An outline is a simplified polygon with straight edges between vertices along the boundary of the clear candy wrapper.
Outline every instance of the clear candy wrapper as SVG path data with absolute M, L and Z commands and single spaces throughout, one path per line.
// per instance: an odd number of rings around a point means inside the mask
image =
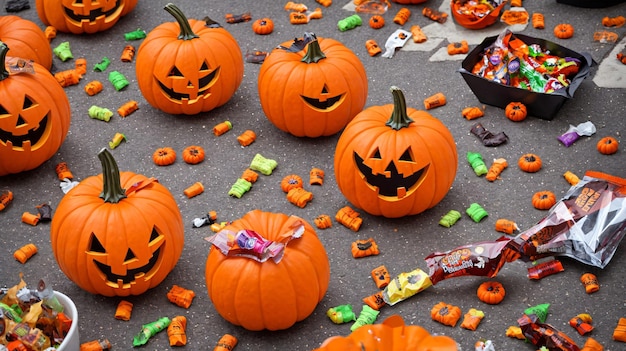
M 294 219 L 294 223 L 289 231 L 281 235 L 281 241 L 270 241 L 254 231 L 245 229 L 241 230 L 236 233 L 226 228 L 223 229 L 214 235 L 205 239 L 210 242 L 226 256 L 241 256 L 250 258 L 260 262 L 264 262 L 271 259 L 278 263 L 280 262 L 284 254 L 284 250 L 288 242 L 293 239 L 300 238 L 303 234 L 305 229 L 304 225 L 300 220 Z
M 406 43 L 412 36 L 411 32 L 402 29 L 398 29 L 389 36 L 385 44 L 386 51 L 380 56 L 387 58 L 392 58 L 397 48 L 402 48 Z
M 570 125 L 568 131 L 557 138 L 560 141 L 567 147 L 571 146 L 575 141 L 579 139 L 580 136 L 590 136 L 596 133 L 596 128 L 594 124 L 590 121 L 579 124 L 578 126 Z

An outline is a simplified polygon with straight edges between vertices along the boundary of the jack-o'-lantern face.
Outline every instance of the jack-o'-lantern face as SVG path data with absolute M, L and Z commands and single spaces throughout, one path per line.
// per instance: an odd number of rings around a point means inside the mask
M 363 180 L 371 190 L 377 192 L 380 199 L 391 201 L 395 201 L 411 195 L 421 184 L 426 175 L 428 174 L 429 162 L 425 161 L 421 161 L 415 157 L 412 147 L 409 146 L 396 158 L 396 151 L 391 150 L 383 150 L 381 153 L 381 148 L 377 147 L 366 157 L 361 157 L 355 150 L 354 155 L 354 160 Z M 384 155 L 385 151 L 389 156 Z
M 343 103 L 346 95 L 345 92 L 340 93 L 336 95 L 332 95 L 329 91 L 328 85 L 324 83 L 320 93 L 317 97 L 301 95 L 304 102 L 304 104 L 308 106 L 314 110 L 321 112 L 328 112 L 333 110 Z
M 62 4 L 66 21 L 77 27 L 87 27 L 87 26 L 103 28 L 112 26 L 122 15 L 124 0 L 63 0 Z
M 112 288 L 121 290 L 126 289 L 130 289 L 132 285 L 136 288 L 145 287 L 146 291 L 150 284 L 151 280 L 160 267 L 165 244 L 165 236 L 159 233 L 157 229 L 153 228 L 149 236 L 136 233 L 137 240 L 126 239 L 130 244 L 125 248 L 119 247 L 119 241 L 115 240 L 110 240 L 111 245 L 106 245 L 106 241 L 98 239 L 98 235 L 92 232 L 89 242 L 89 247 L 85 254 L 92 258 L 97 269 L 105 284 Z
M 45 142 L 50 133 L 51 125 L 49 122 L 50 109 L 45 107 L 38 103 L 34 97 L 27 94 L 22 94 L 22 98 L 17 98 L 0 102 L 0 147 L 12 149 L 14 151 L 25 151 L 29 152 L 40 148 Z
M 190 105 L 208 98 L 211 96 L 211 88 L 218 80 L 220 76 L 220 67 L 212 69 L 207 61 L 203 61 L 199 68 L 190 68 L 188 64 L 180 67 L 175 65 L 166 72 L 164 71 L 155 73 L 154 79 L 157 81 L 162 93 L 172 102 L 179 104 L 186 104 Z

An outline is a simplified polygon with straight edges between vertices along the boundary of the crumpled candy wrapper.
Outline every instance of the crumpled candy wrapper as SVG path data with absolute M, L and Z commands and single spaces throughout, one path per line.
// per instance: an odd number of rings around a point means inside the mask
M 596 133 L 596 128 L 594 124 L 590 121 L 579 124 L 576 126 L 570 125 L 568 131 L 557 138 L 560 141 L 567 147 L 571 146 L 572 144 L 582 136 L 590 136 Z
M 401 29 L 397 29 L 393 34 L 389 36 L 385 44 L 386 51 L 380 56 L 387 58 L 392 58 L 397 48 L 402 48 L 405 44 L 412 36 L 411 32 Z

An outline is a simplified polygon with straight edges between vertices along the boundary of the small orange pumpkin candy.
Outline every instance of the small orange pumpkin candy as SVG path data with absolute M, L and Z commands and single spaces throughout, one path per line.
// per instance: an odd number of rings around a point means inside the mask
M 261 35 L 267 35 L 273 32 L 274 27 L 274 23 L 272 19 L 268 18 L 264 17 L 266 18 L 260 18 L 253 22 L 252 27 L 254 33 Z
M 451 305 L 446 303 L 442 301 L 432 307 L 431 312 L 431 318 L 436 321 L 448 326 L 454 327 L 457 323 L 461 317 L 462 313 L 461 309 L 457 306 Z
M 285 193 L 289 193 L 290 190 L 294 188 L 302 188 L 303 186 L 303 181 L 302 179 L 299 175 L 293 174 L 284 177 L 281 182 L 281 188 Z
M 609 136 L 602 138 L 597 144 L 597 150 L 601 153 L 606 155 L 610 155 L 615 153 L 617 152 L 619 147 L 619 143 L 616 138 Z
M 158 148 L 153 154 L 152 157 L 154 163 L 159 166 L 166 166 L 170 165 L 174 163 L 176 159 L 176 153 L 173 148 L 169 147 Z
M 532 203 L 535 208 L 541 210 L 547 210 L 556 204 L 556 197 L 554 193 L 550 191 L 545 190 L 541 191 L 535 193 L 532 198 Z
M 477 290 L 477 295 L 480 300 L 485 303 L 490 304 L 498 304 L 503 301 L 506 294 L 505 290 L 503 286 L 500 282 L 494 281 L 487 281 L 480 284 Z
M 517 122 L 524 120 L 527 116 L 527 108 L 523 103 L 519 102 L 510 102 L 505 108 L 505 115 L 509 120 Z
M 563 23 L 556 25 L 554 29 L 554 35 L 558 38 L 562 39 L 566 39 L 571 38 L 574 34 L 574 27 L 570 24 L 566 23 Z
M 183 152 L 182 156 L 184 161 L 189 164 L 197 164 L 201 162 L 205 159 L 205 152 L 203 148 L 199 146 L 187 146 L 183 151 Z
M 522 155 L 518 161 L 518 165 L 522 171 L 530 173 L 538 172 L 542 166 L 542 161 L 540 157 L 535 154 L 530 153 Z
M 370 27 L 374 29 L 378 29 L 382 28 L 385 24 L 385 20 L 383 16 L 379 15 L 374 15 L 370 18 L 369 23 Z

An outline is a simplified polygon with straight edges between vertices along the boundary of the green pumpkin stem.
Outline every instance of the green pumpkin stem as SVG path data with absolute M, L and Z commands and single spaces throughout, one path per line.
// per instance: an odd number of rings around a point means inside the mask
M 177 39 L 189 40 L 200 37 L 194 33 L 187 18 L 181 10 L 175 5 L 171 3 L 169 3 L 163 8 L 174 17 L 178 23 L 180 27 L 180 33 Z
M 9 73 L 6 68 L 6 56 L 9 49 L 7 45 L 4 42 L 0 41 L 0 66 L 1 64 L 0 71 L 0 81 L 5 79 L 9 77 Z
M 99 197 L 103 199 L 106 202 L 113 203 L 117 203 L 126 197 L 125 188 L 124 190 L 121 186 L 120 174 L 118 166 L 111 153 L 104 147 L 97 155 L 101 162 L 103 174 L 103 190 Z
M 307 48 L 307 52 L 303 58 L 302 57 L 301 62 L 310 63 L 316 63 L 320 60 L 326 58 L 320 47 L 319 43 L 317 39 L 314 40 L 308 43 Z
M 390 118 L 386 123 L 386 125 L 396 130 L 398 130 L 404 127 L 408 127 L 413 121 L 407 114 L 407 110 L 406 103 L 404 95 L 400 89 L 393 85 L 390 89 L 394 99 L 394 107 L 393 112 Z

